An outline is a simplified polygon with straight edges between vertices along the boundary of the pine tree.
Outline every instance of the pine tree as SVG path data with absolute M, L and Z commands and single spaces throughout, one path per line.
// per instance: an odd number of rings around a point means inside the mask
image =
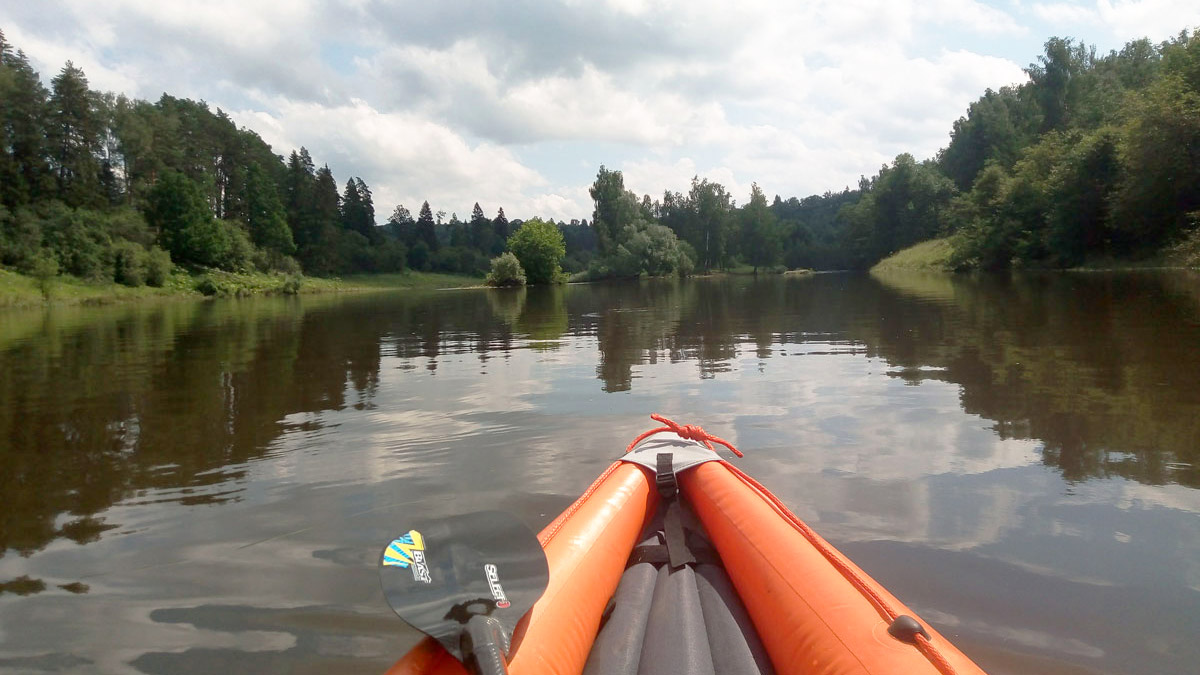
M 52 81 L 52 92 L 49 103 L 49 125 L 47 131 L 59 197 L 70 206 L 95 206 L 104 202 L 100 189 L 100 168 L 96 156 L 99 143 L 99 122 L 93 108 L 92 98 L 84 72 L 69 61 Z
M 303 249 L 315 243 L 319 237 L 319 227 L 315 221 L 315 180 L 313 164 L 307 150 L 302 147 L 299 152 L 293 151 L 289 157 L 284 182 L 285 206 L 287 221 L 292 233 L 293 241 L 298 248 Z
M 362 205 L 358 190 L 353 178 L 349 178 L 342 194 L 340 209 L 340 224 L 346 230 L 358 232 L 366 237 L 367 233 L 362 231 Z
M 256 163 L 249 165 L 246 190 L 247 214 L 247 224 L 252 241 L 260 247 L 286 256 L 295 253 L 296 247 L 286 220 L 286 213 L 275 186 L 264 169 Z
M 492 221 L 495 238 L 492 243 L 491 255 L 498 255 L 504 250 L 507 240 L 510 234 L 510 227 L 509 222 L 505 215 L 502 206 L 498 211 L 496 218 Z
M 0 160 L 0 202 L 10 207 L 26 204 L 49 195 L 53 190 L 53 182 L 46 159 L 45 129 L 47 93 L 23 52 L 12 53 L 10 46 L 0 37 L 0 99 L 0 143 L 4 149 Z
M 471 219 L 468 226 L 470 246 L 478 250 L 488 253 L 492 250 L 492 241 L 495 237 L 491 222 L 485 215 L 480 205 L 476 202 L 473 207 Z
M 376 226 L 376 220 L 371 191 L 361 177 L 355 177 L 355 183 L 359 197 L 361 213 L 361 228 L 368 241 L 374 245 L 380 243 L 382 238 Z
M 434 218 L 428 201 L 425 201 L 422 206 L 417 221 L 417 235 L 418 241 L 424 242 L 430 252 L 438 251 L 439 243 L 436 234 Z
M 402 242 L 407 248 L 411 248 L 416 240 L 416 232 L 415 223 L 409 210 L 400 203 L 395 208 L 392 215 L 388 219 L 387 227 L 391 236 Z

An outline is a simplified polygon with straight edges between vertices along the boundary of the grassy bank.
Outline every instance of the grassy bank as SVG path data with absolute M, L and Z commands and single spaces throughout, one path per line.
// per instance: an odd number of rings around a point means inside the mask
M 412 289 L 428 290 L 482 285 L 482 280 L 474 277 L 434 273 L 415 272 L 381 275 L 358 275 L 342 278 L 322 278 L 260 273 L 233 273 L 217 271 L 194 272 L 176 271 L 169 276 L 162 287 L 139 286 L 131 287 L 109 282 L 105 283 L 91 282 L 68 276 L 56 276 L 43 283 L 37 279 L 0 268 L 0 308 L 33 307 L 45 305 L 83 305 L 149 301 L 175 298 L 234 297 L 257 295 L 327 293 Z
M 1200 230 L 1183 240 L 1152 257 L 1138 259 L 1091 256 L 1083 264 L 1069 269 L 1080 271 L 1107 271 L 1194 268 L 1200 267 Z M 870 271 L 878 273 L 900 271 L 946 272 L 953 270 L 950 262 L 953 251 L 950 237 L 925 241 L 900 251 L 877 263 Z M 1062 269 L 1049 267 L 1042 268 L 1027 266 L 1023 269 Z
M 882 272 L 903 270 L 910 271 L 933 271 L 942 272 L 950 270 L 950 260 L 953 250 L 949 237 L 925 241 L 900 251 L 882 260 L 871 268 L 871 272 Z

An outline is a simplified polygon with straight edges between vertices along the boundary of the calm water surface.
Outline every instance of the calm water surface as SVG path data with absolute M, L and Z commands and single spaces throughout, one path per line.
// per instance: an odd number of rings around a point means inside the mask
M 994 280 L 836 275 L 585 286 L 510 292 L 475 290 L 0 313 L 0 672 L 151 673 L 379 673 L 415 641 L 385 606 L 374 567 L 380 549 L 409 518 L 501 507 L 539 528 L 565 507 L 658 412 L 729 438 L 747 453 L 738 463 L 992 673 L 1196 673 L 1200 646 L 1200 278 L 1182 274 L 1063 274 Z

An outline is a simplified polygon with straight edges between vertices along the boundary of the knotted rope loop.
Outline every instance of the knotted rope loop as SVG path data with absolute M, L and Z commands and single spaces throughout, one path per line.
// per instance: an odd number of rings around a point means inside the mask
M 693 425 L 681 425 L 659 414 L 651 414 L 650 417 L 664 425 L 641 434 L 628 445 L 626 450 L 627 454 L 640 442 L 651 435 L 665 431 L 673 432 L 682 438 L 699 442 L 709 449 L 714 451 L 713 442 L 723 445 L 739 457 L 745 456 L 733 444 L 721 438 L 707 432 L 699 426 Z

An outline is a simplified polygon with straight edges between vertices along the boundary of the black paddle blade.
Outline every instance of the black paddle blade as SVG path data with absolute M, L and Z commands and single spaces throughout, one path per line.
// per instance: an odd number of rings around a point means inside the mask
M 549 572 L 545 554 L 535 534 L 516 517 L 501 511 L 487 511 L 413 524 L 387 545 L 380 557 L 380 577 L 386 600 L 399 617 L 415 628 L 436 639 L 459 660 L 463 660 L 462 637 L 472 616 L 489 616 L 500 622 L 504 632 L 503 652 L 508 652 L 508 642 L 517 623 L 532 607 L 547 587 Z

